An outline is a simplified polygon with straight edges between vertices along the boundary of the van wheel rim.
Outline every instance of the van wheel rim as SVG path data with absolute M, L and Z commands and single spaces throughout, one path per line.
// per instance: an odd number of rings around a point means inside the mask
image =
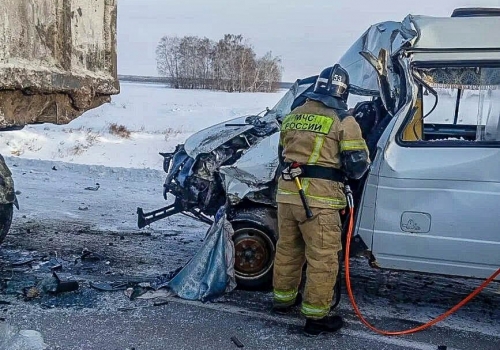
M 243 228 L 235 231 L 234 235 L 235 257 L 235 273 L 237 277 L 241 279 L 252 280 L 257 279 L 263 276 L 272 268 L 274 256 L 274 245 L 269 236 L 259 229 L 253 228 Z

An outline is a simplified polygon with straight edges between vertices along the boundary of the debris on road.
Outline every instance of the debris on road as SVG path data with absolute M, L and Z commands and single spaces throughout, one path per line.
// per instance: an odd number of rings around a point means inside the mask
M 22 288 L 22 292 L 24 296 L 25 302 L 36 298 L 40 298 L 44 293 L 56 295 L 57 294 L 75 291 L 79 290 L 79 283 L 76 281 L 62 281 L 54 270 L 51 277 L 47 277 L 43 279 L 34 285 Z
M 52 266 L 51 269 L 53 271 L 61 271 L 63 267 L 63 265 L 59 263 L 59 264 Z
M 165 300 L 166 301 L 159 301 L 154 303 L 153 305 L 156 306 L 161 306 L 169 304 L 169 301 Z
M 136 286 L 131 288 L 127 288 L 124 293 L 130 300 L 134 300 L 147 292 L 147 289 L 139 286 L 139 285 Z
M 17 267 L 30 264 L 34 262 L 36 260 L 33 258 L 29 258 L 29 259 L 21 261 L 15 262 L 12 263 L 11 266 L 16 267 Z
M 127 288 L 127 283 L 117 283 L 117 284 L 101 282 L 90 282 L 90 287 L 100 291 L 111 291 L 126 290 Z
M 94 191 L 96 191 L 100 188 L 100 184 L 98 183 L 94 184 L 97 186 L 90 186 L 85 188 L 85 190 Z
M 41 296 L 40 290 L 37 288 L 33 286 L 31 287 L 27 287 L 23 288 L 23 293 L 25 301 L 28 301 L 37 298 Z
M 236 336 L 232 336 L 234 337 L 231 337 L 231 341 L 233 341 L 238 348 L 240 348 L 244 347 L 244 344 L 239 341 L 239 340 Z
M 82 252 L 82 254 L 80 258 L 83 261 L 100 261 L 105 260 L 103 256 L 99 254 L 92 252 L 85 248 L 84 248 Z M 76 259 L 75 263 L 76 263 L 78 259 Z
M 174 295 L 174 293 L 167 289 L 161 289 L 156 291 L 152 290 L 148 290 L 135 298 L 139 299 L 150 299 L 165 298 L 170 297 Z
M 53 276 L 57 281 L 57 285 L 55 290 L 53 293 L 57 294 L 67 292 L 75 291 L 79 289 L 79 283 L 76 281 L 62 281 L 59 277 L 55 271 L 53 271 Z
M 40 332 L 33 330 L 20 330 L 12 326 L 4 321 L 0 321 L 0 349 L 12 349 L 35 350 L 42 350 L 47 349 L 48 346 L 44 342 L 42 334 Z
M 215 216 L 215 220 L 208 231 L 205 239 L 205 243 L 190 261 L 169 281 L 157 287 L 166 287 L 182 299 L 195 300 L 199 300 L 205 302 L 218 297 L 225 293 L 232 291 L 236 286 L 234 271 L 234 246 L 231 239 L 234 233 L 231 223 L 228 220 L 226 214 L 226 206 L 221 206 Z

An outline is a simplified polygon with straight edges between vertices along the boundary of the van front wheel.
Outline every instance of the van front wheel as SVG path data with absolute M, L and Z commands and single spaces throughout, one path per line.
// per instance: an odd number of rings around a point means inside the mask
M 231 221 L 234 231 L 233 239 L 235 250 L 235 275 L 238 286 L 244 289 L 261 290 L 270 288 L 272 285 L 272 278 L 274 261 L 277 238 L 273 217 L 272 209 L 265 209 L 259 208 L 255 210 L 247 210 L 236 212 Z

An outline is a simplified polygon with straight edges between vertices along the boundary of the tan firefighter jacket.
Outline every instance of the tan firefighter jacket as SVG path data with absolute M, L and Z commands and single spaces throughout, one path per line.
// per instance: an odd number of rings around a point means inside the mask
M 344 151 L 356 151 L 361 150 L 368 151 L 359 126 L 354 117 L 349 115 L 341 120 L 335 110 L 327 107 L 318 101 L 308 100 L 303 105 L 296 108 L 285 117 L 281 126 L 280 145 L 283 149 L 283 155 L 285 162 L 297 162 L 301 164 L 315 165 L 342 169 L 340 153 Z M 346 208 L 346 199 L 343 190 L 343 184 L 332 180 L 301 178 L 303 188 L 308 200 L 310 207 L 341 209 Z M 278 189 L 276 199 L 277 203 L 288 203 L 302 206 L 296 185 L 294 181 L 286 181 L 280 176 L 278 183 Z

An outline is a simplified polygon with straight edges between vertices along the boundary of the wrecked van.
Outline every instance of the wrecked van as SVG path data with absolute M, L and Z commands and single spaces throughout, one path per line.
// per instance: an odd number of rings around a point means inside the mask
M 500 216 L 495 214 L 500 199 L 500 42 L 491 34 L 500 31 L 500 9 L 456 9 L 451 17 L 409 15 L 400 22 L 390 21 L 372 25 L 338 61 L 350 74 L 350 95 L 348 103 L 359 122 L 370 151 L 372 166 L 364 178 L 352 184 L 356 201 L 356 224 L 351 254 L 366 256 L 373 267 L 477 278 L 489 277 L 500 265 Z M 310 77 L 296 82 L 277 104 L 262 116 L 246 116 L 215 125 L 193 135 L 171 153 L 163 153 L 166 176 L 164 195 L 175 197 L 172 205 L 147 213 L 138 207 L 138 226 L 143 227 L 163 218 L 181 213 L 211 224 L 213 215 L 226 202 L 230 204 L 229 219 L 234 227 L 235 271 L 238 284 L 245 286 L 262 286 L 270 282 L 277 234 L 275 193 L 276 180 L 279 175 L 277 150 L 280 122 L 285 115 L 305 100 L 303 94 L 313 88 L 316 77 Z

